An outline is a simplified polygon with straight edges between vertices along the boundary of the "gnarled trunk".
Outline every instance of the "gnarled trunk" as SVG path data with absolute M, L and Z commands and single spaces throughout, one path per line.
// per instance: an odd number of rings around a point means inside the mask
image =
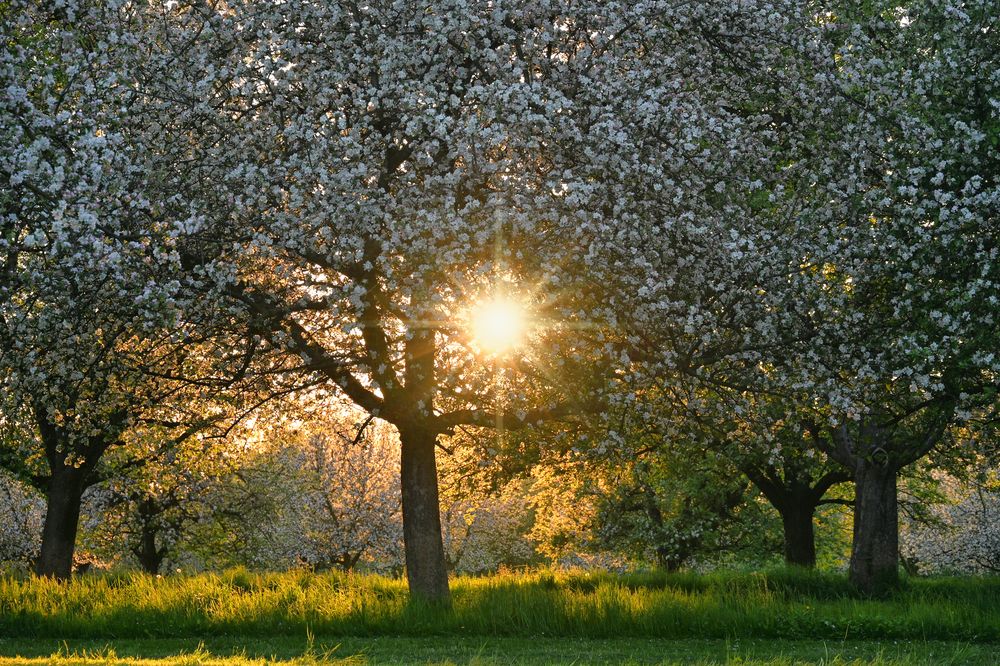
M 856 494 L 854 518 L 854 531 L 849 576 L 850 580 L 858 589 L 867 594 L 880 594 L 894 587 L 898 582 L 899 545 L 898 530 L 897 470 L 891 463 L 862 458 L 857 461 L 855 475 Z
M 954 403 L 947 401 L 937 405 L 929 415 L 926 428 L 918 434 L 910 432 L 905 442 L 901 440 L 898 423 L 891 426 L 880 425 L 874 420 L 862 421 L 855 431 L 846 424 L 830 429 L 831 442 L 828 453 L 846 468 L 853 471 L 855 484 L 854 528 L 849 579 L 858 590 L 868 595 L 878 595 L 889 591 L 898 584 L 899 544 L 897 477 L 900 469 L 922 457 L 941 439 L 954 413 Z
M 405 559 L 408 584 L 412 597 L 427 602 L 446 605 L 450 603 L 447 570 L 442 537 L 435 452 L 436 434 L 431 430 L 417 426 L 399 427 L 401 442 L 401 488 Z
M 71 576 L 82 496 L 85 486 L 84 479 L 86 472 L 78 468 L 59 465 L 52 469 L 47 495 L 47 504 L 42 536 L 41 550 L 36 565 L 36 574 L 64 580 Z

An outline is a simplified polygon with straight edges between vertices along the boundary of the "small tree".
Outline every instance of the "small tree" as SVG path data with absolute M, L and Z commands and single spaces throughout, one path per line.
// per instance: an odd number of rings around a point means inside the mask
M 402 534 L 399 494 L 399 445 L 394 432 L 385 424 L 366 420 L 352 433 L 345 418 L 338 423 L 321 423 L 322 431 L 309 433 L 297 446 L 298 467 L 304 474 L 301 499 L 304 522 L 304 559 L 315 568 L 335 567 L 350 571 L 360 564 L 386 568 L 398 567 Z

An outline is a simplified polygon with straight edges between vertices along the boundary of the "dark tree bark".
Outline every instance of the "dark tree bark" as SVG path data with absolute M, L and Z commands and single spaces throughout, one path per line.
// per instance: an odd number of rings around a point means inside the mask
M 892 589 L 898 582 L 899 545 L 898 530 L 897 468 L 885 460 L 860 458 L 857 463 L 855 474 L 856 495 L 853 543 L 849 573 L 851 582 L 861 590 L 869 594 L 880 594 Z
M 142 569 L 147 573 L 154 575 L 158 574 L 165 554 L 156 548 L 156 530 L 148 526 L 143 525 L 140 535 L 140 548 L 138 549 L 137 558 Z
M 830 445 L 826 448 L 829 455 L 853 473 L 855 488 L 854 526 L 849 575 L 850 582 L 861 592 L 867 595 L 879 595 L 889 591 L 898 584 L 899 546 L 898 525 L 897 478 L 900 469 L 925 453 L 942 434 L 944 428 L 934 424 L 918 446 L 908 448 L 890 440 L 890 430 L 871 420 L 860 422 L 854 432 L 844 425 L 830 430 Z
M 787 564 L 800 567 L 813 568 L 816 562 L 816 551 L 813 518 L 816 506 L 787 506 L 785 511 L 781 512 L 784 538 L 784 557 Z
M 336 357 L 314 339 L 305 327 L 290 317 L 269 296 L 241 287 L 232 287 L 232 295 L 250 307 L 255 314 L 272 323 L 273 333 L 281 332 L 288 336 L 276 339 L 283 346 L 291 345 L 310 359 L 309 367 L 324 374 L 361 408 L 394 424 L 401 435 L 401 491 L 405 560 L 409 590 L 414 599 L 442 605 L 450 604 L 447 570 L 442 538 L 435 450 L 438 435 L 455 425 L 436 416 L 433 411 L 437 389 L 435 378 L 436 334 L 432 326 L 414 326 L 404 341 L 402 378 L 389 361 L 392 357 L 390 342 L 384 327 L 380 302 L 382 298 L 377 276 L 371 270 L 358 267 L 357 278 L 368 287 L 360 317 L 367 364 L 382 395 L 377 395 Z M 376 258 L 379 244 L 373 239 L 366 246 L 366 256 Z M 435 320 L 432 310 L 428 310 L 427 321 Z
M 47 576 L 62 580 L 68 579 L 71 575 L 80 510 L 86 472 L 78 468 L 61 465 L 52 469 L 47 495 L 47 504 L 42 536 L 41 549 L 36 565 L 36 573 L 41 576 Z
M 131 549 L 142 569 L 151 575 L 157 575 L 159 571 L 166 553 L 166 549 L 157 547 L 156 538 L 159 531 L 156 524 L 156 517 L 160 510 L 155 501 L 148 498 L 140 503 L 138 510 L 140 525 L 139 542 Z
M 408 584 L 412 596 L 423 601 L 447 605 L 450 601 L 447 570 L 442 538 L 437 473 L 435 456 L 436 432 L 418 427 L 400 428 L 401 444 L 401 480 L 405 559 Z
M 353 571 L 364 551 L 359 551 L 357 552 L 346 552 L 341 554 L 338 561 L 338 564 L 341 570 L 347 572 Z
M 44 405 L 35 404 L 33 409 L 50 471 L 47 488 L 47 504 L 40 551 L 36 566 L 36 574 L 63 580 L 71 576 L 82 495 L 93 479 L 92 475 L 101 457 L 117 437 L 111 439 L 101 433 L 74 443 L 63 428 L 52 422 Z M 113 414 L 108 420 L 109 432 L 116 432 L 125 418 L 125 412 Z
M 687 554 L 678 554 L 677 550 L 686 550 L 683 546 L 679 549 L 670 549 L 663 547 L 658 547 L 655 549 L 657 562 L 657 566 L 664 571 L 668 573 L 674 573 L 678 571 L 688 556 Z
M 851 583 L 864 594 L 879 595 L 889 591 L 898 584 L 900 556 L 899 549 L 897 477 L 903 468 L 924 456 L 941 440 L 954 415 L 954 402 L 946 396 L 938 400 L 929 402 L 906 415 L 912 419 L 916 413 L 922 417 L 917 423 L 905 427 L 900 418 L 885 418 L 881 423 L 872 418 L 863 420 L 855 426 L 842 425 L 828 429 L 829 438 L 821 437 L 819 425 L 810 426 L 814 440 L 829 456 L 852 472 L 855 483 L 854 528 L 849 576 Z

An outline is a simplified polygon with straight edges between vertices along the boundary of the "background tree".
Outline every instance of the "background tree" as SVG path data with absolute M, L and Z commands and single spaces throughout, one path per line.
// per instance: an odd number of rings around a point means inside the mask
M 35 561 L 39 550 L 44 512 L 44 501 L 40 494 L 29 485 L 22 482 L 15 477 L 0 470 L 0 527 L 0 562 L 28 565 Z
M 746 41 L 751 60 L 728 90 L 712 90 L 719 109 L 685 118 L 709 140 L 700 157 L 722 184 L 714 191 L 710 177 L 687 183 L 676 173 L 684 191 L 657 205 L 668 231 L 657 236 L 655 223 L 632 227 L 644 240 L 640 272 L 622 274 L 620 292 L 638 297 L 626 320 L 632 357 L 641 363 L 637 384 L 655 386 L 675 401 L 677 414 L 699 414 L 745 409 L 748 395 L 776 395 L 818 448 L 850 471 L 858 488 L 851 579 L 869 592 L 895 580 L 898 557 L 896 483 L 897 473 L 940 443 L 954 416 L 995 399 L 992 328 L 976 317 L 970 299 L 995 300 L 992 221 L 996 213 L 995 153 L 989 146 L 997 115 L 988 101 L 994 97 L 993 38 L 990 11 L 984 4 L 832 6 L 824 18 L 808 8 L 782 7 L 780 24 L 767 33 L 787 46 L 778 52 L 766 49 L 767 40 Z M 726 142 L 740 133 L 711 134 L 713 125 L 757 129 L 738 146 Z M 740 155 L 739 165 L 712 159 L 712 155 Z M 624 265 L 630 249 L 608 250 Z M 975 92 L 964 97 L 944 93 L 971 86 Z M 697 227 L 675 222 L 693 214 Z M 722 242 L 699 242 L 697 232 Z
M 4 179 L 2 313 L 0 356 L 4 389 L 14 396 L 6 419 L 30 419 L 48 466 L 47 510 L 37 571 L 61 577 L 69 575 L 81 497 L 102 454 L 117 443 L 135 415 L 131 406 L 150 399 L 157 388 L 141 385 L 139 366 L 157 351 L 157 328 L 172 320 L 172 288 L 162 285 L 160 272 L 169 262 L 169 249 L 140 234 L 143 200 L 133 195 L 144 178 L 136 164 L 125 118 L 80 112 L 83 99 L 95 109 L 118 109 L 127 102 L 118 78 L 128 71 L 102 67 L 114 50 L 102 37 L 103 28 L 91 22 L 96 16 L 21 4 L 4 12 L 3 64 L 10 94 L 2 101 L 4 155 L 0 170 Z
M 335 567 L 350 571 L 360 564 L 395 568 L 400 560 L 402 534 L 399 491 L 399 445 L 395 434 L 385 422 L 374 422 L 371 418 L 359 420 L 355 426 L 342 417 L 338 421 L 321 423 L 319 432 L 311 432 L 296 444 L 297 467 L 303 477 L 302 495 L 298 498 L 303 516 L 303 559 L 316 569 Z M 357 413 L 344 406 L 345 414 Z
M 494 459 L 474 445 L 456 445 L 455 438 L 449 438 L 440 459 L 443 538 L 448 569 L 453 572 L 479 574 L 493 573 L 502 568 L 524 567 L 540 559 L 529 536 L 535 517 L 531 504 L 531 484 L 522 465 L 518 473 L 510 475 L 496 468 Z
M 984 469 L 978 471 L 966 481 L 944 474 L 938 475 L 945 501 L 929 507 L 930 518 L 919 521 L 906 517 L 902 520 L 901 549 L 908 569 L 919 573 L 994 573 L 1000 570 L 1000 537 L 997 533 L 1000 494 L 995 470 Z
M 732 417 L 734 428 L 727 439 L 717 444 L 717 448 L 749 479 L 781 517 L 783 534 L 785 562 L 790 565 L 812 567 L 816 564 L 817 551 L 815 527 L 817 509 L 825 505 L 853 506 L 853 500 L 844 497 L 837 485 L 852 481 L 852 475 L 840 465 L 812 446 L 805 428 L 795 415 L 786 412 L 787 403 L 759 395 L 746 402 L 747 410 Z M 849 498 L 854 489 L 845 490 Z
M 778 526 L 744 477 L 720 460 L 714 451 L 707 450 L 699 457 L 692 456 L 690 450 L 676 456 L 664 453 L 643 456 L 617 468 L 622 475 L 612 487 L 612 493 L 602 502 L 598 531 L 602 544 L 610 550 L 620 550 L 642 559 L 651 560 L 666 571 L 675 571 L 684 566 L 728 560 L 765 562 L 776 553 Z
M 843 131 L 860 138 L 854 176 L 840 187 L 846 208 L 828 224 L 819 224 L 811 262 L 824 278 L 811 315 L 817 332 L 795 358 L 815 358 L 810 377 L 798 380 L 833 409 L 822 416 L 813 431 L 816 444 L 853 473 L 857 490 L 851 580 L 870 592 L 895 582 L 898 562 L 897 474 L 938 446 L 948 446 L 947 430 L 977 410 L 995 404 L 995 327 L 987 324 L 992 314 L 979 315 L 975 304 L 997 301 L 995 222 L 998 202 L 996 151 L 990 137 L 997 132 L 997 112 L 988 100 L 997 95 L 996 54 L 994 15 L 987 3 L 875 5 L 857 13 L 843 7 L 835 21 L 863 26 L 862 30 L 834 31 L 840 96 L 872 111 L 857 116 Z
M 105 560 L 137 564 L 144 571 L 151 574 L 160 574 L 165 561 L 178 561 L 182 550 L 189 546 L 192 531 L 212 517 L 215 507 L 211 501 L 219 485 L 224 484 L 239 468 L 242 458 L 239 440 L 232 436 L 225 439 L 219 429 L 206 426 L 194 432 L 183 432 L 179 437 L 169 430 L 157 429 L 134 434 L 121 449 L 111 452 L 104 461 L 104 476 L 83 498 L 86 520 L 83 543 L 87 549 Z M 214 425 L 221 426 L 219 417 Z
M 191 141 L 191 110 L 178 106 L 150 82 L 171 76 L 170 58 L 151 58 L 148 48 L 170 50 L 171 42 L 163 38 L 160 12 L 150 6 L 81 2 L 55 6 L 27 1 L 13 3 L 4 10 L 2 65 L 8 92 L 2 103 L 4 149 L 0 164 L 4 187 L 0 240 L 4 262 L 0 271 L 0 377 L 6 394 L 4 420 L 18 422 L 31 439 L 17 443 L 43 455 L 4 456 L 39 463 L 32 474 L 47 485 L 48 506 L 38 566 L 39 574 L 69 576 L 83 490 L 98 479 L 102 456 L 124 443 L 141 418 L 157 419 L 165 403 L 181 404 L 209 386 L 234 381 L 221 366 L 244 364 L 253 341 L 229 338 L 218 346 L 206 342 L 220 332 L 211 321 L 212 304 L 209 253 L 192 260 L 200 223 L 190 199 L 207 189 L 197 169 L 182 168 L 205 143 Z M 197 374 L 204 382 L 186 381 Z

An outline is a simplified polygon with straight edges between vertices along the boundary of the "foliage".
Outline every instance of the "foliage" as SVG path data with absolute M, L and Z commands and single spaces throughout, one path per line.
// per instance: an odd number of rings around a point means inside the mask
M 608 484 L 609 492 L 601 501 L 597 532 L 605 548 L 629 553 L 671 571 L 687 566 L 721 560 L 764 563 L 773 558 L 778 549 L 778 526 L 744 476 L 715 450 L 679 446 L 643 452 L 622 451 L 603 464 L 617 475 Z
M 127 447 L 112 452 L 105 464 L 113 471 L 84 494 L 81 546 L 110 564 L 137 565 L 152 574 L 159 573 L 163 564 L 176 563 L 198 527 L 211 519 L 216 507 L 212 501 L 223 484 L 230 483 L 243 462 L 238 439 L 221 437 L 219 433 L 197 432 L 177 442 L 161 431 L 146 432 L 130 439 Z
M 353 437 L 335 424 L 330 424 L 324 433 L 312 433 L 300 447 L 292 466 L 305 472 L 303 495 L 292 500 L 300 506 L 305 518 L 303 548 L 307 549 L 303 559 L 315 568 L 339 567 L 349 571 L 363 561 L 368 567 L 400 568 L 402 541 L 398 478 L 399 449 L 395 434 L 385 423 L 371 424 Z
M 273 402 L 254 417 L 253 424 L 223 440 L 199 440 L 194 446 L 195 459 L 170 458 L 168 465 L 137 468 L 135 477 L 115 479 L 115 487 L 148 501 L 154 488 L 182 501 L 157 519 L 179 518 L 175 532 L 160 535 L 160 539 L 175 539 L 167 552 L 170 568 L 178 564 L 185 570 L 217 570 L 234 565 L 281 570 L 302 567 L 320 571 L 331 568 L 399 573 L 402 568 L 398 436 L 392 427 L 380 420 L 363 417 L 354 407 L 313 394 L 311 402 L 296 402 L 290 399 Z M 445 533 L 451 569 L 463 573 L 480 573 L 504 566 L 519 566 L 535 560 L 535 553 L 525 534 L 532 522 L 523 484 L 514 480 L 495 493 L 477 483 L 468 485 L 478 470 L 473 459 L 453 460 L 448 456 L 443 467 Z M 86 544 L 98 546 L 98 551 L 123 557 L 131 527 L 121 521 L 136 521 L 139 517 L 127 511 L 141 509 L 141 503 L 115 502 L 114 494 L 105 501 L 106 509 L 90 516 Z M 199 474 L 200 484 L 191 484 L 191 474 Z
M 205 185 L 195 169 L 177 168 L 199 152 L 182 112 L 164 107 L 162 95 L 151 95 L 146 85 L 164 71 L 146 48 L 164 41 L 145 11 L 115 3 L 43 3 L 20 1 L 6 4 L 0 16 L 3 37 L 0 62 L 6 92 L 0 105 L 2 131 L 0 241 L 4 256 L 0 281 L 0 387 L 4 395 L 3 425 L 25 434 L 5 441 L 2 458 L 35 483 L 45 483 L 48 504 L 38 565 L 39 572 L 62 577 L 69 576 L 83 490 L 109 474 L 107 453 L 144 438 L 182 439 L 216 420 L 210 409 L 194 415 L 185 412 L 189 402 L 202 406 L 202 395 L 237 381 L 246 348 L 215 325 L 233 320 L 232 313 L 219 313 L 217 291 L 208 277 L 212 252 L 192 253 L 200 223 L 190 200 Z
M 535 516 L 529 535 L 539 553 L 553 563 L 571 567 L 587 567 L 606 562 L 600 555 L 596 534 L 599 499 L 604 488 L 604 480 L 599 476 L 589 474 L 587 466 L 573 456 L 563 455 L 546 461 L 531 468 L 531 491 L 530 500 Z

